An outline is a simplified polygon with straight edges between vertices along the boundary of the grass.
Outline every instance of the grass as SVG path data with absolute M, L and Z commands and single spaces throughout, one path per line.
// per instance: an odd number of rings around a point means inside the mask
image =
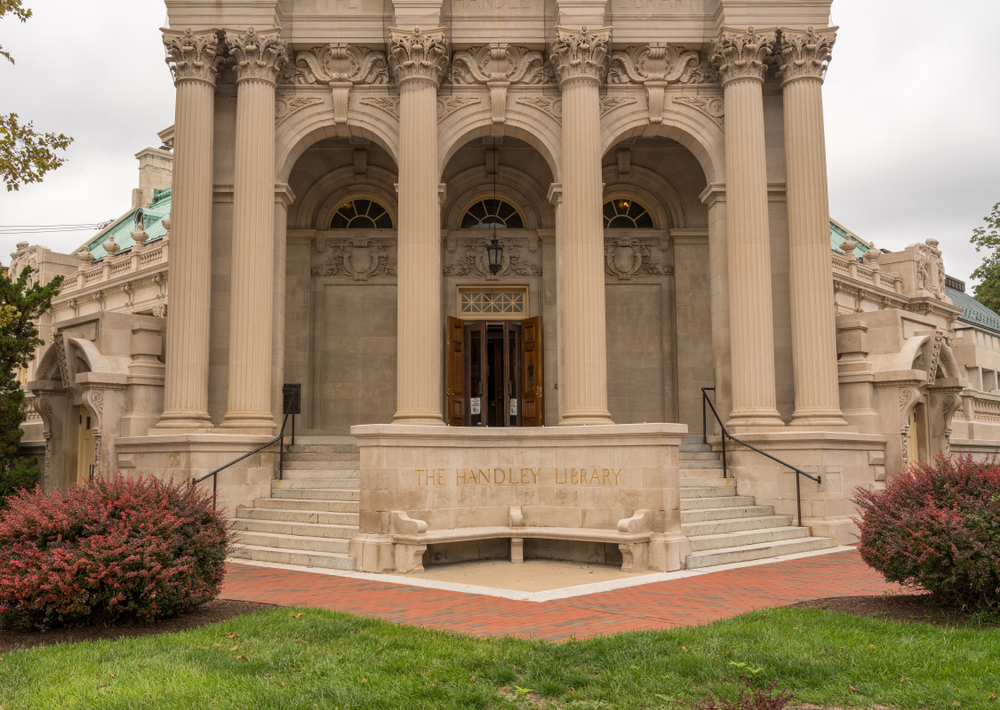
M 529 640 L 477 638 L 398 625 L 324 610 L 279 608 L 176 634 L 38 648 L 6 654 L 0 663 L 0 709 L 157 708 L 209 710 L 216 708 L 348 709 L 487 708 L 643 709 L 669 708 L 714 694 L 735 698 L 733 678 L 754 668 L 757 683 L 777 678 L 796 694 L 793 702 L 864 707 L 879 704 L 908 709 L 1000 708 L 1000 673 L 1000 629 L 948 628 L 873 620 L 815 610 L 786 608 L 758 611 L 709 625 L 661 632 L 631 633 L 560 644 Z

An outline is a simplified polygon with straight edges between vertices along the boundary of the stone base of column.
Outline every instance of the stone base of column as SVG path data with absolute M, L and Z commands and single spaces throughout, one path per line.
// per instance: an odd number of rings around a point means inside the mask
M 816 431 L 828 429 L 837 429 L 849 426 L 842 413 L 838 408 L 834 410 L 807 410 L 795 412 L 789 426 L 797 428 L 803 428 Z
M 150 435 L 166 434 L 197 433 L 210 431 L 215 428 L 207 414 L 194 414 L 179 412 L 165 412 L 154 427 L 149 430 Z
M 760 432 L 784 429 L 785 424 L 776 410 L 760 412 L 732 412 L 726 426 L 731 433 L 742 432 Z
M 564 426 L 599 425 L 610 425 L 614 424 L 608 411 L 584 411 L 578 410 L 564 412 L 559 425 Z
M 437 411 L 418 411 L 402 411 L 398 412 L 394 415 L 393 424 L 400 424 L 424 426 L 445 426 L 442 414 Z
M 275 423 L 273 417 L 268 411 L 264 413 L 248 413 L 236 415 L 228 413 L 220 425 L 220 429 L 224 429 L 228 433 L 242 433 L 254 435 L 273 435 L 275 431 Z

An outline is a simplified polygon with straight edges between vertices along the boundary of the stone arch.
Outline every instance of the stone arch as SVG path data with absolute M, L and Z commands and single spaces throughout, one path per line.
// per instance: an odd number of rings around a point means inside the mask
M 501 165 L 497 175 L 497 197 L 506 199 L 522 210 L 525 217 L 525 229 L 534 230 L 546 228 L 554 228 L 554 215 L 551 209 L 544 209 L 547 205 L 546 191 L 533 177 L 513 167 Z M 492 197 L 492 181 L 483 177 L 482 166 L 463 171 L 449 181 L 449 195 L 443 212 L 445 229 L 459 229 L 464 210 L 474 199 Z
M 630 166 L 630 179 L 623 180 L 618 177 L 617 166 L 611 165 L 603 168 L 604 190 L 604 201 L 629 194 L 633 195 L 650 209 L 656 216 L 659 229 L 687 227 L 687 218 L 679 191 L 659 173 L 639 166 Z
M 321 140 L 328 138 L 362 137 L 375 143 L 387 151 L 398 166 L 398 121 L 389 114 L 370 107 L 364 111 L 353 109 L 349 112 L 347 124 L 336 125 L 333 120 L 332 109 L 325 100 L 323 103 L 310 106 L 293 114 L 280 124 L 275 134 L 275 179 L 277 183 L 286 183 L 298 159 L 310 147 Z
M 326 229 L 335 206 L 351 198 L 372 198 L 384 205 L 390 211 L 394 224 L 398 225 L 397 211 L 398 207 L 397 195 L 393 186 L 396 178 L 395 174 L 377 166 L 368 166 L 368 181 L 358 181 L 355 175 L 353 166 L 344 166 L 328 173 L 315 182 L 300 199 L 295 202 L 289 212 L 289 227 L 296 229 Z
M 530 145 L 542 155 L 549 167 L 555 183 L 560 182 L 560 164 L 557 158 L 561 153 L 561 126 L 558 121 L 549 115 L 533 107 L 515 103 L 515 98 L 509 95 L 503 136 L 521 140 Z M 493 129 L 492 116 L 488 102 L 450 114 L 439 125 L 439 175 L 443 173 L 449 162 L 456 152 L 470 141 L 491 135 Z
M 640 106 L 629 112 L 621 111 L 615 112 L 610 120 L 602 123 L 602 156 L 624 139 L 639 136 L 658 136 L 673 139 L 685 146 L 697 159 L 705 175 L 707 183 L 725 183 L 725 142 L 723 128 L 707 115 L 684 104 L 665 103 L 662 124 L 650 124 L 648 111 Z

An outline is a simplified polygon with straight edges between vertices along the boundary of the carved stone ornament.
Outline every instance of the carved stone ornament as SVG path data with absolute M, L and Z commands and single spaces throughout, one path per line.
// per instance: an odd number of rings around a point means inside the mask
M 214 31 L 194 33 L 189 27 L 183 33 L 169 30 L 163 32 L 163 41 L 166 52 L 166 62 L 170 67 L 175 83 L 186 80 L 200 80 L 214 85 L 219 72 L 218 67 L 223 60 L 218 54 L 218 37 Z
M 230 61 L 233 65 L 237 83 L 248 80 L 257 80 L 275 83 L 279 74 L 287 65 L 286 46 L 276 30 L 259 34 L 250 26 L 245 34 L 226 33 L 226 42 L 230 49 L 231 56 Z
M 929 356 L 927 360 L 927 381 L 929 385 L 934 385 L 936 381 L 944 340 L 944 333 L 941 331 L 936 331 L 933 340 L 926 345 L 929 349 Z
M 365 97 L 360 100 L 361 104 L 375 107 L 389 114 L 398 120 L 399 118 L 399 97 Z
M 945 285 L 945 271 L 942 253 L 938 248 L 939 241 L 932 239 L 927 239 L 925 243 L 918 245 L 919 262 L 917 275 L 919 289 L 929 293 L 939 300 L 945 300 L 946 296 Z
M 481 103 L 481 97 L 476 97 L 447 96 L 438 98 L 437 103 L 437 118 L 440 120 L 467 106 Z
M 151 314 L 156 317 L 166 317 L 167 313 L 167 304 L 158 304 L 152 308 Z
M 699 111 L 707 116 L 721 128 L 724 129 L 724 119 L 725 105 L 724 98 L 720 96 L 699 96 L 677 96 L 673 97 L 673 102 L 679 104 L 689 106 Z
M 55 346 L 61 380 L 64 387 L 73 384 L 70 378 L 68 368 L 68 362 L 63 333 L 60 332 L 53 335 L 53 342 Z
M 103 416 L 104 396 L 104 392 L 102 388 L 89 388 L 84 395 L 84 400 L 87 405 L 89 410 L 95 415 L 95 426 L 93 427 L 96 432 L 100 427 Z
M 607 275 L 615 276 L 620 280 L 631 280 L 635 276 L 640 275 L 661 276 L 667 273 L 663 268 L 654 263 L 651 250 L 639 239 L 627 237 L 605 239 L 605 271 Z
M 309 106 L 323 103 L 323 99 L 318 97 L 292 96 L 280 96 L 276 98 L 275 107 L 275 126 L 279 125 L 285 120 L 293 114 Z
M 44 455 L 45 459 L 42 475 L 42 483 L 43 489 L 47 492 L 52 490 L 51 483 L 51 461 L 53 449 L 52 442 L 52 434 L 47 432 L 44 434 L 45 442 L 45 451 Z
M 518 103 L 531 106 L 549 115 L 557 120 L 561 120 L 562 116 L 562 98 L 557 96 L 537 96 L 535 97 L 519 97 L 517 100 Z
M 418 78 L 433 81 L 436 85 L 440 83 L 447 69 L 449 60 L 445 35 L 446 28 L 440 27 L 425 31 L 417 27 L 411 30 L 388 28 L 389 40 L 389 66 L 397 83 L 410 79 Z
M 26 283 L 28 287 L 33 286 L 37 281 L 38 260 L 37 253 L 37 247 L 33 246 L 29 246 L 29 242 L 19 242 L 16 246 L 16 250 L 10 254 L 11 260 L 8 270 L 9 278 L 15 281 L 18 279 L 21 273 L 26 267 L 30 267 L 33 272 L 27 279 Z
M 776 40 L 775 31 L 766 31 L 759 33 L 751 27 L 746 31 L 724 29 L 714 43 L 712 60 L 720 75 L 723 84 L 742 79 L 750 79 L 763 82 L 767 68 L 766 63 L 772 53 Z
M 498 237 L 498 241 L 503 249 L 500 270 L 495 274 L 491 273 L 486 250 L 492 239 L 482 238 L 466 246 L 465 251 L 458 261 L 445 268 L 443 272 L 444 276 L 477 276 L 489 281 L 497 281 L 513 275 L 532 277 L 542 276 L 542 268 L 536 264 L 522 263 L 519 248 L 511 241 L 503 237 Z
M 784 83 L 803 78 L 823 79 L 832 56 L 832 49 L 836 41 L 836 27 L 817 30 L 811 27 L 806 31 L 780 30 L 780 50 L 776 57 L 776 62 L 779 67 L 778 74 Z
M 349 276 L 355 281 L 367 281 L 374 276 L 396 276 L 396 263 L 390 257 L 388 245 L 377 239 L 365 237 L 359 237 L 346 240 L 333 248 L 334 252 L 329 261 L 312 269 L 312 276 Z
M 462 85 L 500 81 L 533 85 L 553 82 L 554 74 L 551 67 L 547 65 L 541 52 L 530 50 L 526 47 L 500 43 L 491 44 L 455 52 L 452 58 L 452 68 L 451 79 L 453 83 Z
M 611 41 L 611 27 L 604 27 L 591 30 L 584 26 L 580 32 L 567 28 L 556 27 L 556 38 L 551 47 L 550 60 L 560 83 L 575 78 L 587 78 L 602 82 L 607 70 L 608 49 Z
M 384 85 L 389 83 L 388 63 L 384 52 L 374 51 L 367 47 L 338 43 L 332 43 L 298 52 L 295 59 L 295 71 L 293 82 L 300 85 L 336 82 L 348 82 L 358 84 Z
M 631 46 L 622 51 L 614 51 L 611 55 L 608 79 L 608 84 L 642 84 L 648 81 L 665 82 L 669 84 L 680 83 L 690 83 L 700 64 L 700 57 L 698 52 L 663 43 L 651 43 L 647 45 Z
M 616 109 L 624 106 L 638 103 L 638 98 L 634 96 L 600 96 L 600 116 L 603 117 L 607 114 Z

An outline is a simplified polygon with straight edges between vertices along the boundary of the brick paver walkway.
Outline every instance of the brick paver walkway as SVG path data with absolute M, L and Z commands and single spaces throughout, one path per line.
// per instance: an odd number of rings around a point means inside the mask
M 482 636 L 510 635 L 558 640 L 644 629 L 662 629 L 710 622 L 759 608 L 774 607 L 817 598 L 880 594 L 887 589 L 899 590 L 865 565 L 856 551 L 849 551 L 730 570 L 548 602 L 514 601 L 500 598 L 281 569 L 229 563 L 221 597 L 286 605 L 315 606 L 412 625 L 443 629 Z

